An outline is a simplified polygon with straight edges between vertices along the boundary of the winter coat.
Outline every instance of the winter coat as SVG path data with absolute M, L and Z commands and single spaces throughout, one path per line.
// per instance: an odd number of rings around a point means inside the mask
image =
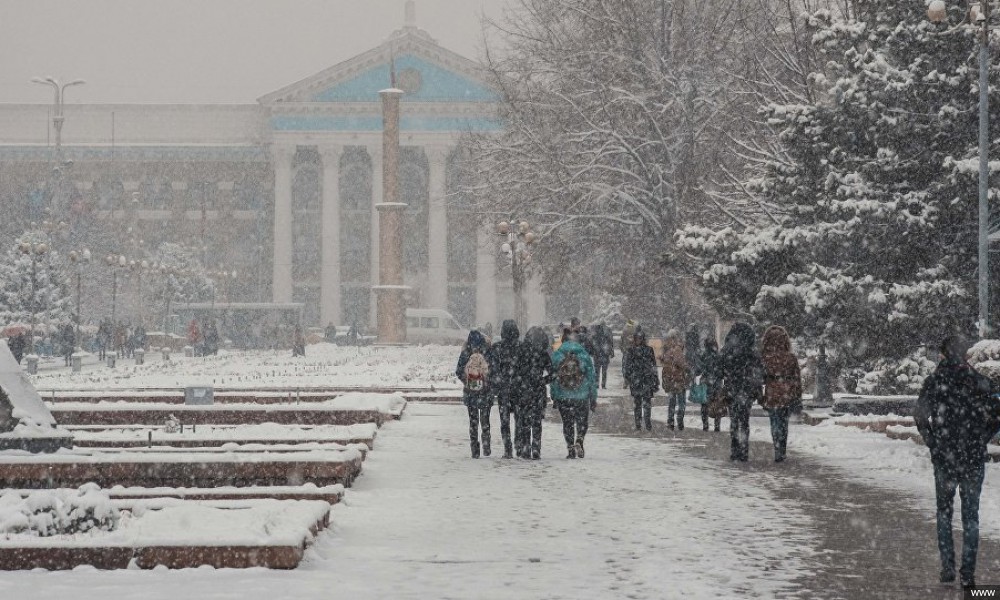
M 481 353 L 485 356 L 488 351 L 488 347 L 485 337 L 478 331 L 474 330 L 469 333 L 467 341 L 460 354 L 455 373 L 457 378 L 464 383 L 466 366 L 471 356 L 477 352 Z M 492 404 L 488 384 L 485 390 L 477 391 L 463 390 L 463 402 L 467 407 L 489 408 Z
M 624 370 L 624 376 L 633 396 L 644 398 L 653 396 L 659 384 L 655 354 L 652 348 L 646 343 L 645 336 L 641 336 L 641 343 L 632 345 L 627 352 Z
M 615 355 L 613 338 L 605 325 L 598 325 L 595 329 L 593 340 L 595 350 L 594 359 L 596 365 L 607 365 Z
M 685 336 L 685 359 L 693 377 L 697 376 L 700 368 L 700 343 L 698 331 L 692 328 Z
M 791 406 L 801 400 L 802 394 L 801 373 L 797 358 L 791 351 L 791 341 L 785 329 L 779 326 L 771 326 L 764 334 L 761 344 L 761 359 L 764 369 L 764 393 L 760 404 L 766 409 L 779 409 Z
M 685 355 L 685 349 L 679 337 L 667 335 L 661 360 L 663 365 L 661 381 L 664 392 L 669 393 L 685 393 L 692 383 L 692 371 L 689 367 Z
M 709 398 L 712 398 L 721 388 L 723 377 L 721 366 L 721 358 L 719 352 L 710 348 L 706 348 L 699 356 L 697 368 L 694 372 L 694 376 L 701 376 L 701 383 L 706 385 Z
M 761 397 L 764 376 L 762 364 L 755 347 L 755 336 L 751 327 L 744 323 L 737 323 L 730 330 L 721 353 L 721 370 L 723 377 L 723 392 L 730 403 L 740 398 L 747 404 L 751 404 Z
M 571 340 L 566 340 L 552 356 L 552 361 L 555 371 L 555 375 L 550 386 L 550 392 L 554 401 L 559 402 L 571 401 L 583 404 L 597 397 L 597 391 L 595 371 L 592 359 L 583 347 L 578 342 Z M 561 387 L 558 380 L 559 367 L 569 354 L 575 355 L 580 364 L 584 379 L 582 384 L 577 390 L 568 390 Z
M 988 459 L 987 444 L 1000 428 L 1000 402 L 991 395 L 991 382 L 965 361 L 945 358 L 925 381 L 919 397 L 914 415 L 917 427 L 930 452 L 933 463 L 951 476 L 959 476 L 983 464 Z
M 634 322 L 628 321 L 622 332 L 620 339 L 620 349 L 623 357 L 631 345 L 632 345 L 634 336 L 637 330 L 637 326 Z
M 520 388 L 518 359 L 522 351 L 519 330 L 515 321 L 506 319 L 501 326 L 501 341 L 491 346 L 486 355 L 490 371 L 490 380 L 489 385 L 492 395 L 504 402 L 519 396 Z
M 552 380 L 554 376 L 554 369 L 549 351 L 549 335 L 539 328 L 535 327 L 528 331 L 521 346 L 521 354 L 518 360 L 519 370 L 522 387 L 522 396 L 525 402 L 535 402 L 540 401 L 540 407 L 544 408 L 547 403 L 546 387 Z

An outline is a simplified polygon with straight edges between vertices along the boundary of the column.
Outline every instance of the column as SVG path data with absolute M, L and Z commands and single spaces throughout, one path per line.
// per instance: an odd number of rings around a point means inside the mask
M 425 151 L 429 166 L 428 260 L 427 304 L 429 308 L 448 309 L 448 260 L 447 249 L 448 233 L 447 208 L 446 204 L 447 184 L 446 170 L 449 147 L 427 147 Z
M 296 150 L 295 146 L 282 146 L 272 146 L 271 150 L 274 173 L 274 215 L 272 297 L 274 302 L 291 302 L 293 297 L 292 259 L 292 161 Z
M 383 158 L 381 145 L 371 145 L 367 147 L 372 165 L 372 194 L 370 242 L 371 246 L 370 259 L 370 285 L 378 285 L 380 258 L 380 232 L 379 217 L 376 205 L 384 202 L 383 181 Z M 377 302 L 376 297 L 373 292 L 370 297 L 370 326 L 375 327 L 377 320 Z
M 525 288 L 525 302 L 526 306 L 525 315 L 528 327 L 544 324 L 546 315 L 546 299 L 541 287 L 541 281 L 540 277 L 537 273 L 533 273 L 527 282 Z
M 338 145 L 320 147 L 320 153 L 323 165 L 322 230 L 321 306 L 321 325 L 325 326 L 327 323 L 342 324 L 341 289 L 341 263 L 340 250 L 341 212 L 339 180 L 340 176 L 340 163 L 343 147 Z
M 477 325 L 482 326 L 488 322 L 494 324 L 494 330 L 498 332 L 497 323 L 497 296 L 496 273 L 496 239 L 486 228 L 480 227 L 477 232 L 476 316 Z

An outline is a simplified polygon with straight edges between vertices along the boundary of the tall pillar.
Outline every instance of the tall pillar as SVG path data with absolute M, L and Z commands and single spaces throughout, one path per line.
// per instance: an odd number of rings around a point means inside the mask
M 403 92 L 397 89 L 387 89 L 380 92 L 383 106 L 383 186 L 384 202 L 376 205 L 380 222 L 379 244 L 380 248 L 378 285 L 373 287 L 377 301 L 377 328 L 379 344 L 402 344 L 406 342 L 405 299 L 402 253 L 403 217 L 406 205 L 399 202 L 399 107 Z
M 384 202 L 383 179 L 383 159 L 381 146 L 369 146 L 368 150 L 372 166 L 372 201 L 370 239 L 370 284 L 374 285 L 378 283 L 380 259 L 380 226 L 377 205 Z M 370 317 L 369 322 L 371 327 L 375 326 L 377 319 L 377 302 L 374 292 L 370 298 Z
M 448 231 L 446 198 L 447 190 L 446 168 L 449 151 L 448 147 L 429 147 L 424 149 L 428 159 L 429 169 L 428 258 L 428 307 L 448 310 L 448 257 L 447 253 Z
M 546 315 L 546 299 L 541 287 L 541 282 L 538 274 L 533 274 L 527 280 L 525 288 L 525 316 L 528 327 L 544 324 Z
M 322 230 L 321 308 L 321 324 L 333 323 L 342 324 L 340 233 L 341 229 L 340 176 L 340 163 L 343 147 L 338 145 L 319 147 L 323 165 Z
M 274 302 L 291 303 L 293 296 L 292 261 L 292 161 L 296 150 L 295 146 L 275 145 L 271 149 L 274 172 L 274 215 L 273 248 L 272 296 Z
M 476 315 L 477 325 L 481 326 L 487 323 L 497 324 L 498 316 L 496 274 L 496 239 L 485 227 L 479 227 L 477 231 Z

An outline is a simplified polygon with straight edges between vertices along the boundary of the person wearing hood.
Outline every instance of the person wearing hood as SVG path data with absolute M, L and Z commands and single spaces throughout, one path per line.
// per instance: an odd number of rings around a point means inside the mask
M 474 330 L 469 333 L 466 343 L 461 352 L 455 372 L 456 377 L 464 383 L 463 402 L 467 408 L 469 416 L 469 430 L 472 458 L 479 458 L 481 449 L 484 456 L 490 456 L 491 450 L 490 412 L 492 404 L 489 387 L 490 374 L 487 357 L 488 345 L 484 336 L 478 331 Z M 482 442 L 480 445 L 480 426 L 482 434 Z
M 593 341 L 595 352 L 593 356 L 597 373 L 598 384 L 601 389 L 607 389 L 607 372 L 611 359 L 615 356 L 613 339 L 609 330 L 605 324 L 601 323 L 596 326 Z
M 625 377 L 633 399 L 635 425 L 636 431 L 641 431 L 644 425 L 647 431 L 651 431 L 651 409 L 652 399 L 659 384 L 656 368 L 656 360 L 654 351 L 647 343 L 646 335 L 641 328 L 637 328 L 627 352 L 627 362 L 628 366 L 625 372 Z
M 774 451 L 775 462 L 783 462 L 786 456 L 789 416 L 792 407 L 801 400 L 802 394 L 801 373 L 798 360 L 792 352 L 790 339 L 786 330 L 779 326 L 771 326 L 764 333 L 761 343 L 761 359 L 764 370 L 764 392 L 761 404 L 769 414 Z
M 924 382 L 914 413 L 916 425 L 930 453 L 934 473 L 937 509 L 937 533 L 941 564 L 940 582 L 947 583 L 955 581 L 955 554 L 952 527 L 955 490 L 960 491 L 963 540 L 960 573 L 962 586 L 974 586 L 979 538 L 979 504 L 985 472 L 983 464 L 989 460 L 987 444 L 1000 428 L 1000 406 L 989 379 L 977 372 L 967 361 L 966 357 L 970 344 L 961 336 L 949 336 L 941 345 L 942 359 L 933 373 Z
M 757 352 L 755 335 L 751 326 L 745 323 L 735 323 L 727 335 L 721 355 L 721 369 L 723 377 L 723 392 L 728 400 L 730 408 L 731 434 L 731 453 L 730 460 L 745 462 L 749 459 L 749 419 L 752 405 L 760 399 L 763 382 L 763 367 Z
M 562 344 L 552 357 L 555 375 L 550 387 L 551 396 L 559 411 L 563 422 L 563 430 L 568 450 L 567 459 L 581 458 L 585 457 L 584 440 L 589 423 L 590 402 L 597 394 L 595 372 L 592 359 L 577 339 L 577 335 L 570 328 L 563 331 Z
M 716 340 L 711 338 L 706 338 L 704 342 L 704 350 L 699 356 L 695 375 L 701 377 L 701 381 L 706 387 L 709 401 L 701 406 L 701 415 L 703 426 L 703 431 L 708 431 L 710 417 L 714 419 L 714 431 L 719 433 L 721 424 L 720 408 L 724 411 L 720 401 L 722 377 L 720 365 L 720 357 Z
M 518 422 L 517 411 L 520 405 L 521 386 L 519 382 L 519 374 L 518 359 L 521 352 L 520 332 L 515 321 L 509 319 L 504 321 L 501 327 L 501 341 L 491 346 L 487 355 L 490 368 L 490 382 L 491 394 L 497 401 L 499 411 L 501 432 L 504 446 L 504 458 L 508 459 L 513 458 L 513 446 L 511 434 L 511 418 Z
M 526 334 L 518 364 L 522 387 L 521 402 L 517 415 L 518 419 L 515 436 L 519 457 L 540 460 L 542 424 L 547 403 L 547 386 L 553 379 L 554 371 L 550 354 L 551 343 L 549 334 L 539 327 L 532 327 Z
M 686 393 L 692 382 L 692 372 L 686 359 L 684 343 L 677 330 L 673 329 L 667 334 L 664 344 L 662 359 L 662 388 L 669 398 L 668 411 L 668 426 L 672 431 L 675 426 L 675 412 L 676 410 L 677 428 L 683 432 L 686 406 Z

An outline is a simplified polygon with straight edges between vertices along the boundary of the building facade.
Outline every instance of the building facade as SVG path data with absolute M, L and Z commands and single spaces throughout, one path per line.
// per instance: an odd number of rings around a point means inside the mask
M 493 323 L 514 313 L 509 271 L 497 250 L 499 242 L 480 217 L 465 210 L 452 168 L 457 141 L 463 133 L 499 131 L 495 94 L 478 64 L 443 48 L 414 23 L 411 9 L 404 27 L 374 49 L 244 105 L 65 105 L 61 147 L 53 147 L 50 105 L 0 105 L 0 201 L 28 219 L 85 212 L 120 237 L 120 245 L 147 246 L 176 240 L 200 251 L 205 267 L 235 269 L 240 275 L 231 300 L 302 302 L 307 324 L 374 324 L 374 294 L 379 262 L 377 204 L 382 201 L 382 124 L 378 91 L 394 84 L 406 93 L 402 102 L 400 188 L 406 208 L 404 248 L 405 278 L 411 290 L 407 306 L 446 309 L 463 325 Z M 527 291 L 528 320 L 536 324 L 545 321 L 545 299 L 536 281 Z

